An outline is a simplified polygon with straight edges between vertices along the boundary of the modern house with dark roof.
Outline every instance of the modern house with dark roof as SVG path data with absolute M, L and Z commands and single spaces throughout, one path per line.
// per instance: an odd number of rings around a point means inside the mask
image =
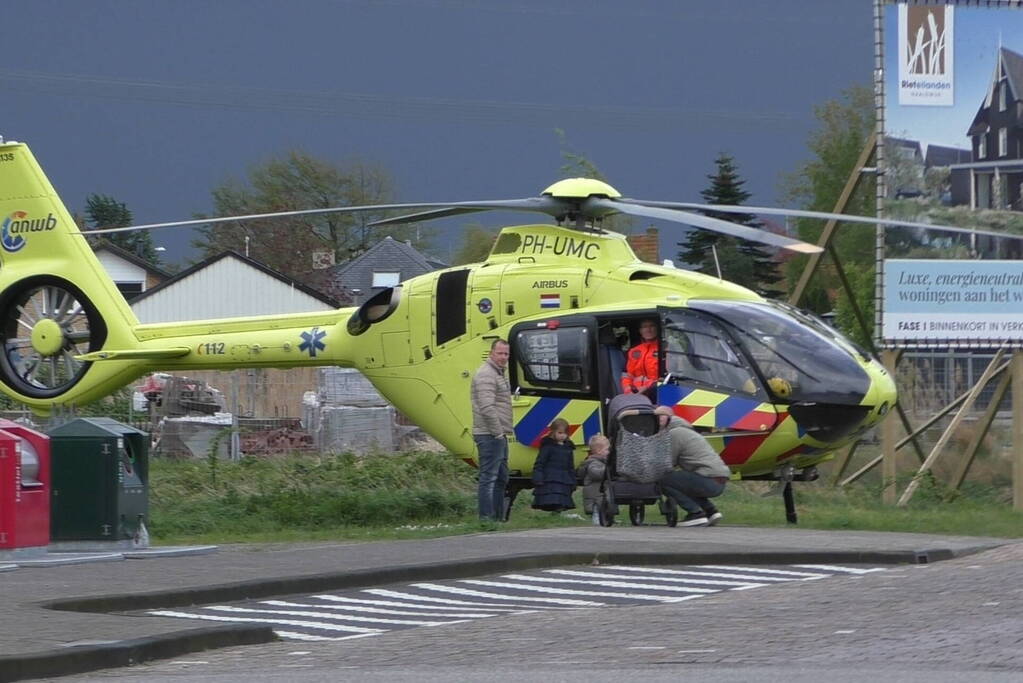
M 995 71 L 982 103 L 967 132 L 972 142 L 973 162 L 953 165 L 953 173 L 967 175 L 968 202 L 971 208 L 1023 211 L 1023 105 L 1023 56 L 1002 46 L 999 50 Z
M 379 291 L 421 274 L 448 267 L 448 265 L 421 253 L 407 242 L 396 240 L 388 236 L 360 255 L 347 262 L 316 272 L 314 285 L 320 290 L 343 301 L 347 305 L 359 305 Z

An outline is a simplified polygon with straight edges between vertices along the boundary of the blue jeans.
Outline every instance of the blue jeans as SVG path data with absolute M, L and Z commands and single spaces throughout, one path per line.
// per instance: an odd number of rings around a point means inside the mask
M 505 493 L 509 477 L 508 468 L 508 445 L 506 437 L 495 437 L 488 435 L 473 435 L 478 451 L 479 470 L 478 491 L 478 509 L 480 519 L 485 519 L 499 521 L 504 519 L 504 507 Z
M 708 498 L 717 497 L 724 491 L 725 483 L 716 481 L 715 479 L 683 470 L 674 470 L 660 479 L 658 483 L 663 493 L 675 500 L 688 513 L 697 513 L 714 507 Z

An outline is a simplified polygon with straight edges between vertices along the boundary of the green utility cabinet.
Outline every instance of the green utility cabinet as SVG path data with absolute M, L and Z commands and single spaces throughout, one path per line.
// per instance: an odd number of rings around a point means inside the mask
M 149 436 L 144 432 L 109 418 L 77 418 L 49 431 L 51 451 L 51 541 L 121 541 L 135 538 L 141 523 L 148 521 L 148 458 Z

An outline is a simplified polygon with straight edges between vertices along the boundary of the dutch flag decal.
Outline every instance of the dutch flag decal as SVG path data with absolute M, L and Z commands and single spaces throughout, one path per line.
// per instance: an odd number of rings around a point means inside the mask
M 540 294 L 540 308 L 561 308 L 561 303 L 560 294 L 555 293 L 553 294 Z

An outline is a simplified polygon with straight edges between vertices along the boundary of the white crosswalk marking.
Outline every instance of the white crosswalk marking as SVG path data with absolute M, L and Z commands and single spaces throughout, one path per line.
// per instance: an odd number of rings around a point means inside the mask
M 282 639 L 310 642 L 333 641 L 374 636 L 398 629 L 460 624 L 497 616 L 545 611 L 679 602 L 725 592 L 746 591 L 786 582 L 797 582 L 843 576 L 851 580 L 884 568 L 802 564 L 783 568 L 723 565 L 695 565 L 684 567 L 638 567 L 615 565 L 559 568 L 443 582 L 422 582 L 394 588 L 353 589 L 342 594 L 314 594 L 286 600 L 255 600 L 233 605 L 210 605 L 184 609 L 146 611 L 148 615 L 240 623 L 269 624 Z
M 487 613 L 450 612 L 446 613 L 436 612 L 421 612 L 375 608 L 349 604 L 341 605 L 318 605 L 307 603 L 297 603 L 275 600 L 267 600 L 260 603 L 273 606 L 307 608 L 314 609 L 325 609 L 348 610 L 364 613 L 413 616 L 426 616 L 455 618 L 459 617 L 468 618 L 484 618 L 497 616 L 497 611 L 491 610 Z
M 754 572 L 792 577 L 815 578 L 822 578 L 828 575 L 820 572 L 815 573 L 752 567 L 740 567 L 724 565 L 701 565 L 701 567 L 712 569 L 717 569 L 737 571 Z
M 279 630 L 275 629 L 275 633 L 282 639 L 312 641 L 336 641 L 344 638 L 335 638 L 323 636 L 319 636 L 296 631 Z M 351 636 L 354 637 L 363 637 L 361 636 Z M 374 634 L 366 634 L 369 635 L 376 635 Z
M 585 591 L 570 589 L 545 587 L 496 581 L 476 580 L 461 580 L 462 583 L 492 587 L 506 588 L 551 594 L 568 595 L 646 600 L 661 602 L 681 600 L 687 598 L 670 597 L 659 595 L 632 593 L 620 593 L 600 591 Z M 701 589 L 692 589 L 702 594 L 716 591 Z M 699 596 L 686 596 L 690 598 Z
M 696 579 L 685 577 L 656 576 L 641 577 L 650 581 L 673 582 L 680 582 L 703 585 L 736 586 L 761 586 L 766 584 L 760 583 L 753 583 L 749 581 L 736 581 L 705 579 Z M 622 580 L 627 581 L 636 579 L 636 577 L 622 574 L 613 574 L 598 572 L 563 570 L 546 570 L 544 574 L 585 577 L 600 579 Z M 648 585 L 653 586 L 655 584 L 636 584 L 644 586 Z
M 475 603 L 454 599 L 435 598 L 413 594 L 383 589 L 369 589 L 363 592 L 394 597 L 404 597 L 418 601 L 428 601 L 441 603 L 473 605 L 471 604 L 491 606 L 494 603 Z M 497 595 L 465 590 L 448 592 L 457 592 L 466 596 L 471 594 L 477 597 L 495 597 L 504 600 L 512 600 L 510 596 Z M 533 604 L 525 609 L 536 609 L 537 605 Z M 508 603 L 504 603 L 504 606 L 509 607 Z M 573 605 L 574 608 L 580 605 Z
M 855 568 L 839 566 L 827 565 L 801 564 L 794 565 L 792 566 L 803 568 L 834 572 L 844 572 L 856 575 L 861 575 L 885 570 L 882 568 Z
M 809 574 L 805 572 L 778 572 L 790 575 L 782 577 L 758 576 L 750 574 L 740 574 L 694 570 L 676 570 L 657 568 L 631 567 L 623 566 L 609 566 L 605 568 L 623 571 L 654 574 L 717 577 L 721 578 L 754 580 L 758 582 L 783 582 L 790 581 L 796 578 L 823 578 L 826 574 Z M 713 567 L 708 565 L 707 568 L 732 569 L 739 571 L 760 571 L 753 568 L 727 567 L 723 566 Z
M 616 581 L 574 578 L 576 579 L 554 578 L 548 575 L 540 576 L 531 576 L 513 574 L 501 576 L 502 578 L 514 581 L 524 581 L 549 583 L 594 585 L 608 587 L 633 589 L 637 588 L 689 593 L 709 593 L 716 592 L 720 589 L 656 585 L 651 583 L 642 583 L 623 581 Z M 624 594 L 628 598 L 631 594 Z
M 571 599 L 557 598 L 543 598 L 516 596 L 507 596 L 497 593 L 491 593 L 467 589 L 459 587 L 428 583 L 415 583 L 413 587 L 444 592 L 497 599 L 524 601 L 530 601 L 542 604 L 555 603 L 563 605 L 571 605 L 577 607 L 593 607 L 602 606 L 606 603 Z M 486 585 L 501 587 L 501 583 L 489 582 L 484 583 L 471 580 L 462 580 L 463 583 Z
M 265 618 L 249 618 L 237 616 L 230 617 L 215 615 L 191 613 L 163 610 L 155 610 L 147 613 L 156 616 L 170 616 L 190 618 L 213 621 L 276 624 L 313 628 L 319 630 L 337 631 L 362 634 L 377 634 L 385 631 L 381 629 L 372 629 L 298 620 Z
M 449 608 L 466 611 L 475 610 L 485 611 L 512 612 L 519 611 L 517 607 L 492 603 L 480 603 L 467 601 L 438 599 L 415 596 L 411 594 L 382 590 L 366 590 L 362 592 L 383 595 L 387 594 L 409 600 L 417 600 L 448 604 L 457 603 L 458 607 Z M 410 609 L 449 609 L 442 605 L 434 604 L 419 605 L 412 602 L 399 600 L 371 600 L 325 594 L 311 596 L 317 599 L 336 602 L 394 606 Z
M 431 626 L 449 622 L 428 621 L 420 620 L 403 620 L 349 615 L 300 610 L 279 610 L 225 606 L 212 606 L 203 608 L 216 611 L 255 614 L 274 614 L 290 616 L 323 618 L 348 621 L 377 623 L 395 625 L 418 625 Z

